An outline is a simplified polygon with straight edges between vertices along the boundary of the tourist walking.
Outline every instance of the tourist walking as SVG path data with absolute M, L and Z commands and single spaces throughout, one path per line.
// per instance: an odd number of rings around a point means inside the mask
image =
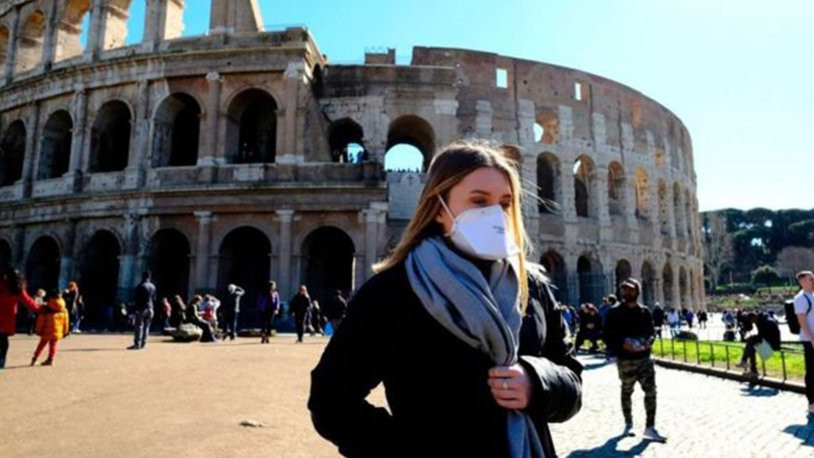
M 48 357 L 41 365 L 46 366 L 53 365 L 57 350 L 57 342 L 69 333 L 69 317 L 65 302 L 60 291 L 55 289 L 48 297 L 46 306 L 42 307 L 37 317 L 36 329 L 36 333 L 41 337 L 29 365 L 34 366 L 46 345 L 48 346 Z
M 258 310 L 261 315 L 261 322 L 262 326 L 261 333 L 261 343 L 270 343 L 270 339 L 272 332 L 276 330 L 276 319 L 279 313 L 281 305 L 278 291 L 277 290 L 276 282 L 271 281 L 267 291 L 258 298 Z
M 228 284 L 227 289 L 228 295 L 222 308 L 223 312 L 223 324 L 222 322 L 223 334 L 222 338 L 224 341 L 227 337 L 233 341 L 237 335 L 238 327 L 238 318 L 240 311 L 240 302 L 241 298 L 245 293 L 244 289 L 234 284 Z
M 811 271 L 801 271 L 795 276 L 801 288 L 800 292 L 794 297 L 794 309 L 800 328 L 799 338 L 802 342 L 804 351 L 805 373 L 805 387 L 806 395 L 809 405 L 809 413 L 814 414 L 814 313 L 811 312 L 814 305 L 814 273 Z
M 294 317 L 297 336 L 297 342 L 301 343 L 303 340 L 303 336 L 305 329 L 306 316 L 311 306 L 311 300 L 305 285 L 300 285 L 297 293 L 291 300 L 289 314 Z
M 547 422 L 562 422 L 576 414 L 581 404 L 580 364 L 573 358 L 564 322 L 542 268 L 526 261 L 518 173 L 501 152 L 475 144 L 454 144 L 435 156 L 430 166 L 426 184 L 413 217 L 392 255 L 373 269 L 377 272 L 352 298 L 339 332 L 329 343 L 312 376 L 309 406 L 316 431 L 337 445 L 345 456 L 474 457 L 556 457 Z M 389 410 L 367 403 L 366 396 L 381 382 L 388 394 Z
M 134 344 L 127 349 L 134 350 L 143 349 L 146 345 L 151 323 L 154 316 L 154 304 L 156 300 L 156 288 L 151 279 L 151 273 L 148 271 L 143 273 L 141 283 L 135 288 L 134 295 L 134 313 L 135 319 Z
M 641 290 L 641 286 L 638 280 L 630 278 L 622 282 L 622 304 L 613 308 L 609 314 L 605 332 L 605 341 L 609 348 L 612 348 L 617 356 L 617 367 L 621 384 L 622 410 L 625 422 L 623 436 L 634 436 L 631 397 L 637 381 L 645 393 L 644 400 L 646 415 L 646 427 L 644 431 L 644 438 L 662 442 L 667 440 L 655 429 L 656 405 L 656 385 L 654 365 L 651 355 L 651 348 L 655 337 L 654 326 L 650 310 L 638 301 Z
M 0 265 L 0 370 L 4 369 L 9 348 L 9 338 L 15 335 L 16 331 L 16 316 L 18 308 L 18 304 L 22 305 L 31 312 L 36 313 L 39 311 L 39 307 L 25 290 L 26 286 L 24 277 L 9 264 Z
M 342 294 L 341 290 L 337 289 L 331 297 L 326 302 L 324 309 L 325 318 L 330 322 L 332 328 L 332 332 L 335 333 L 339 327 L 345 315 L 347 307 L 346 301 Z
M 654 325 L 656 335 L 660 338 L 662 337 L 662 329 L 664 325 L 665 321 L 665 315 L 664 311 L 660 305 L 656 304 L 653 308 L 652 313 L 652 317 Z
M 72 328 L 70 332 L 75 333 L 81 333 L 80 324 L 84 314 L 84 303 L 82 295 L 80 293 L 78 285 L 76 281 L 70 281 L 66 290 L 63 292 L 62 297 L 65 302 Z
M 708 316 L 707 311 L 702 309 L 698 311 L 698 323 L 699 329 L 706 329 L 707 327 Z
M 681 319 L 678 310 L 673 307 L 669 307 L 667 314 L 667 321 L 670 331 L 672 338 L 675 338 L 678 334 L 680 330 L 680 321 Z

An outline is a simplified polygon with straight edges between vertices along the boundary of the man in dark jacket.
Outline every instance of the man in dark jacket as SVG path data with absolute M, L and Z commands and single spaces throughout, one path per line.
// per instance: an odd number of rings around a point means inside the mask
M 781 343 L 780 329 L 776 321 L 772 320 L 765 312 L 759 313 L 749 313 L 745 315 L 747 320 L 757 328 L 757 334 L 751 336 L 746 339 L 746 343 L 741 361 L 736 367 L 747 369 L 745 375 L 752 377 L 758 377 L 756 362 L 756 346 L 760 344 L 764 341 L 775 351 L 779 351 Z M 747 360 L 749 365 L 747 367 Z
M 637 279 L 630 278 L 621 283 L 622 302 L 611 309 L 608 315 L 604 336 L 606 344 L 617 357 L 617 366 L 621 382 L 622 408 L 625 421 L 624 436 L 634 436 L 633 429 L 631 397 L 637 381 L 645 393 L 646 426 L 644 438 L 662 442 L 666 441 L 665 437 L 659 434 L 655 427 L 656 399 L 656 386 L 654 364 L 651 357 L 651 347 L 654 340 L 654 326 L 650 310 L 638 302 L 641 286 Z
M 234 284 L 229 284 L 227 287 L 228 294 L 223 306 L 223 312 L 224 320 L 223 329 L 224 333 L 222 337 L 224 341 L 228 337 L 232 340 L 234 340 L 237 332 L 237 325 L 238 315 L 240 311 L 240 299 L 245 293 L 244 289 Z
M 303 337 L 307 312 L 311 306 L 311 301 L 305 285 L 300 285 L 298 292 L 291 300 L 289 314 L 295 317 L 295 321 L 297 336 L 297 342 L 300 343 L 303 341 Z
M 330 322 L 335 333 L 346 313 L 347 304 L 340 290 L 336 290 L 333 297 L 328 299 L 323 309 L 323 312 L 325 316 Z
M 663 309 L 658 305 L 654 305 L 652 312 L 652 317 L 654 325 L 655 331 L 659 338 L 660 338 L 662 334 L 662 330 L 665 320 L 665 314 Z
M 142 282 L 135 288 L 134 295 L 134 310 L 135 320 L 134 345 L 127 348 L 132 350 L 141 349 L 146 346 L 146 342 L 150 327 L 151 321 L 154 315 L 154 303 L 156 299 L 156 287 L 151 281 L 151 273 L 148 271 L 143 273 L 142 278 Z

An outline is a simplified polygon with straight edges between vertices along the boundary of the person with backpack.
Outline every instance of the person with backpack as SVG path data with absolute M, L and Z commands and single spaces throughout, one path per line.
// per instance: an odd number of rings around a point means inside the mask
M 814 272 L 808 270 L 797 273 L 796 278 L 802 289 L 794 298 L 793 307 L 794 315 L 790 315 L 787 315 L 787 321 L 792 332 L 796 329 L 803 344 L 804 351 L 806 396 L 809 404 L 808 413 L 814 413 L 814 313 L 812 313 L 812 304 L 814 304 Z M 792 321 L 794 321 L 795 314 L 797 319 L 797 326 L 792 327 Z
M 775 351 L 779 351 L 781 343 L 780 330 L 776 322 L 770 319 L 769 315 L 763 312 L 747 314 L 747 319 L 757 328 L 757 334 L 748 337 L 741 360 L 736 367 L 746 370 L 745 375 L 755 379 L 758 375 L 756 361 L 757 346 L 765 342 Z

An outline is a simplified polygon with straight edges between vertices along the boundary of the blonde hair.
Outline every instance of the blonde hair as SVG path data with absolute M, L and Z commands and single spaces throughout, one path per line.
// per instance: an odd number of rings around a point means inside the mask
M 449 145 L 433 158 L 429 168 L 427 182 L 423 190 L 413 217 L 409 223 L 399 242 L 387 258 L 373 266 L 373 270 L 377 273 L 390 268 L 404 261 L 410 252 L 425 238 L 443 234 L 443 228 L 435 219 L 442 209 L 438 196 L 447 201 L 450 190 L 472 172 L 483 167 L 492 167 L 502 172 L 507 177 L 512 194 L 512 204 L 509 211 L 509 221 L 515 241 L 520 250 L 518 260 L 521 309 L 525 314 L 529 296 L 526 263 L 526 256 L 531 250 L 523 221 L 521 207 L 521 197 L 522 189 L 515 162 L 508 155 L 509 151 L 491 146 L 483 142 L 459 141 Z

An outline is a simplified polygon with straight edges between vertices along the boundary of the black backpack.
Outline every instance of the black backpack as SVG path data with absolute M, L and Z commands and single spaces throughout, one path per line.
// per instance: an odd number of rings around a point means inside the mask
M 784 302 L 784 309 L 788 326 L 791 333 L 794 334 L 799 335 L 801 330 L 799 322 L 797 319 L 796 313 L 794 309 L 794 300 L 791 299 Z M 807 295 L 803 292 L 803 297 L 805 297 L 808 304 L 806 315 L 811 312 L 812 304 L 810 300 Z

